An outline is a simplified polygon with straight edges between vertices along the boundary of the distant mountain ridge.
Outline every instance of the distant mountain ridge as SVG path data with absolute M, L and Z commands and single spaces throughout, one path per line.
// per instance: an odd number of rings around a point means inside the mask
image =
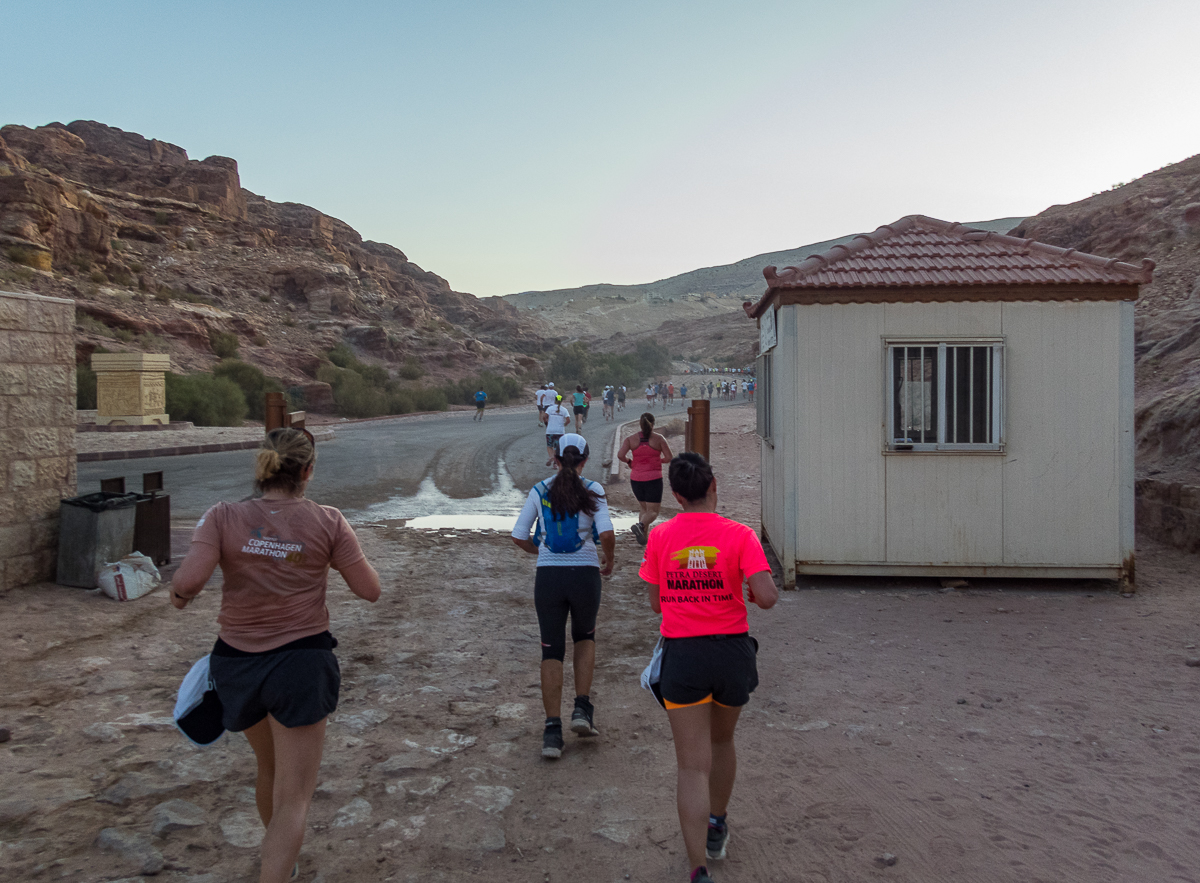
M 576 288 L 545 291 L 529 291 L 505 295 L 503 299 L 519 309 L 534 312 L 554 334 L 580 337 L 607 338 L 615 334 L 634 335 L 655 329 L 668 320 L 675 323 L 721 316 L 741 316 L 740 305 L 744 300 L 757 300 L 766 289 L 761 270 L 770 265 L 781 267 L 798 264 L 811 255 L 821 253 L 838 244 L 847 243 L 862 230 L 838 238 L 750 257 L 730 264 L 701 268 L 649 283 L 633 285 L 595 284 Z M 1025 217 L 1010 217 L 979 222 L 967 222 L 967 226 L 998 232 L 1007 232 L 1024 221 Z

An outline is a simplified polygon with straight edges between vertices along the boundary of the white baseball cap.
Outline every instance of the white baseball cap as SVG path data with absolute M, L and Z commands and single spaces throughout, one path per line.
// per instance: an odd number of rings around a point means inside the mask
M 552 382 L 550 382 L 547 384 L 549 388 L 554 388 L 555 384 Z
M 584 437 L 576 433 L 566 433 L 559 438 L 557 450 L 560 457 L 565 451 L 566 447 L 573 446 L 579 450 L 585 459 L 589 453 L 588 445 Z

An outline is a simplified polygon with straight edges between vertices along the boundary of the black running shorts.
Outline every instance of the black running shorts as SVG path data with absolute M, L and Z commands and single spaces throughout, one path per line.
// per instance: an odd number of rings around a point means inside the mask
M 550 659 L 563 660 L 565 656 L 565 631 L 568 615 L 570 616 L 572 641 L 576 643 L 586 640 L 593 640 L 601 597 L 602 584 L 598 566 L 541 566 L 536 569 L 535 586 L 535 606 L 538 618 L 543 660 Z
M 758 684 L 756 662 L 757 642 L 747 634 L 665 639 L 659 687 L 667 709 L 676 708 L 712 702 L 729 707 L 745 706 Z
M 650 481 L 640 481 L 630 480 L 631 488 L 636 500 L 640 502 L 655 504 L 661 503 L 663 495 L 664 485 L 663 478 Z
M 573 408 L 573 414 L 580 415 L 585 413 L 586 407 L 583 405 L 574 405 Z
M 226 729 L 233 732 L 242 731 L 260 722 L 269 714 L 287 728 L 316 724 L 336 710 L 340 685 L 340 669 L 332 649 L 318 649 L 337 645 L 327 631 L 321 635 L 300 639 L 275 650 L 262 653 L 239 651 L 219 639 L 210 656 L 210 673 L 224 710 L 222 721 Z

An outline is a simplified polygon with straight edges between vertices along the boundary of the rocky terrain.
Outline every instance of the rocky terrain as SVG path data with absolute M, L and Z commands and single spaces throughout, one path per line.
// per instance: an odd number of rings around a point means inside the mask
M 1197 155 L 1080 202 L 1051 208 L 1023 222 L 1011 232 L 1015 235 L 1128 261 L 1149 257 L 1156 262 L 1153 283 L 1143 287 L 1137 310 L 1136 339 L 1137 376 L 1136 385 L 1139 475 L 1200 484 L 1200 159 Z
M 236 160 L 218 156 L 192 161 L 183 148 L 94 122 L 78 121 L 31 128 L 13 125 L 0 128 L 0 287 L 74 299 L 78 302 L 78 351 L 81 361 L 97 348 L 169 352 L 178 370 L 204 369 L 219 360 L 212 347 L 214 332 L 237 335 L 240 357 L 290 385 L 312 381 L 322 352 L 344 340 L 366 358 L 388 366 L 414 362 L 433 378 L 456 378 L 483 370 L 512 375 L 536 370 L 545 342 L 513 306 L 498 298 L 481 299 L 452 290 L 446 280 L 418 266 L 392 245 L 365 240 L 348 224 L 301 204 L 273 202 L 241 188 Z
M 651 336 L 669 348 L 672 354 L 711 365 L 742 366 L 754 360 L 758 336 L 754 323 L 747 321 L 740 305 L 744 300 L 757 300 L 765 289 L 762 272 L 765 266 L 785 267 L 850 240 L 854 233 L 842 237 L 751 257 L 731 264 L 702 268 L 642 285 L 592 285 L 571 289 L 524 292 L 506 295 L 504 299 L 543 323 L 547 333 L 593 341 L 601 351 L 630 352 L 640 337 Z M 1016 217 L 969 223 L 976 228 L 1006 232 L 1023 219 Z

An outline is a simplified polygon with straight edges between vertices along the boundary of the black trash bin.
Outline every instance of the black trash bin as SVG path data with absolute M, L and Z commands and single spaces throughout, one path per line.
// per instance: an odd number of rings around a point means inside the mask
M 117 561 L 133 551 L 136 510 L 139 495 L 101 492 L 61 500 L 60 509 L 60 535 L 56 583 L 92 589 L 97 587 L 97 572 L 105 563 Z

